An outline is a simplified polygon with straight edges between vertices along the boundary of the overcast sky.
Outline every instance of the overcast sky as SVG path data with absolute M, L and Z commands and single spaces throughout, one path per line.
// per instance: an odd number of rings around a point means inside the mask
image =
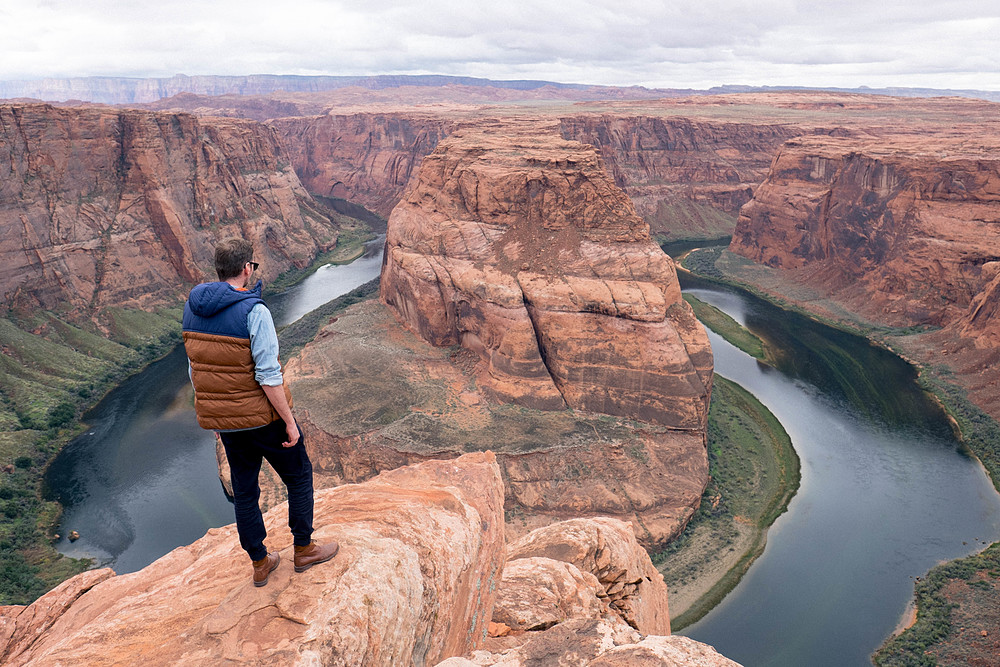
M 0 0 L 0 79 L 103 75 L 162 78 L 176 74 L 444 74 L 506 79 L 539 79 L 573 83 L 705 88 L 721 84 L 965 88 L 1000 91 L 1000 3 L 995 0 L 681 0 L 363 0 Z

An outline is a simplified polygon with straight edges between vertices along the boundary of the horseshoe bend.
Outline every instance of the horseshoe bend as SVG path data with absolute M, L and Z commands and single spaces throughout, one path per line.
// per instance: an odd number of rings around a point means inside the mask
M 697 507 L 708 476 L 705 433 L 713 360 L 705 331 L 681 298 L 672 261 L 651 239 L 648 228 L 623 192 L 611 182 L 594 147 L 561 138 L 555 125 L 537 122 L 497 122 L 458 129 L 425 159 L 389 219 L 379 301 L 356 305 L 327 325 L 289 366 L 289 377 L 314 455 L 318 485 L 358 481 L 399 465 L 487 448 L 497 453 L 506 487 L 507 530 L 512 536 L 561 518 L 602 515 L 631 520 L 642 544 L 660 547 L 681 531 Z

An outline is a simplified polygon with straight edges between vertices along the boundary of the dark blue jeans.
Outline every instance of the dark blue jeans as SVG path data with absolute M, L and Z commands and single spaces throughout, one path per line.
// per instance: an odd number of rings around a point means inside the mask
M 287 438 L 284 422 L 280 419 L 256 429 L 220 433 L 230 467 L 234 498 L 236 522 L 241 545 L 253 561 L 267 557 L 267 550 L 263 544 L 266 532 L 259 504 L 260 491 L 259 476 L 262 459 L 266 459 L 278 474 L 287 488 L 288 500 L 288 524 L 294 538 L 294 545 L 305 546 L 310 543 L 313 530 L 313 496 L 312 467 L 304 446 L 304 439 L 301 435 L 294 447 L 286 448 L 280 444 Z

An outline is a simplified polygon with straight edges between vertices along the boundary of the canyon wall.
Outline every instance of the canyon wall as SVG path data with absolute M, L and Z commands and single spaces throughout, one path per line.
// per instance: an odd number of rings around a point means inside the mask
M 243 236 L 253 241 L 262 276 L 269 279 L 292 267 L 304 268 L 319 251 L 336 243 L 336 229 L 303 189 L 274 130 L 255 122 L 221 119 L 207 120 L 188 115 L 102 109 L 72 109 L 30 104 L 0 106 L 0 303 L 15 309 L 41 308 L 66 313 L 94 313 L 107 306 L 149 308 L 177 301 L 192 283 L 213 279 L 213 244 L 227 236 Z
M 315 117 L 274 119 L 270 123 L 282 138 L 296 172 L 307 190 L 314 195 L 349 199 L 387 218 L 402 196 L 403 190 L 423 158 L 455 128 L 455 122 L 446 117 L 411 112 L 407 113 L 378 113 L 332 114 Z
M 901 327 L 923 325 L 955 327 L 989 345 L 1000 341 L 996 309 L 996 280 L 1000 270 L 1000 163 L 995 142 L 987 137 L 931 137 L 902 135 L 867 138 L 804 137 L 786 143 L 775 159 L 770 174 L 741 213 L 731 246 L 732 251 L 772 267 L 798 270 L 796 274 L 873 320 Z
M 783 142 L 801 133 L 802 128 L 770 122 L 742 123 L 680 117 L 636 116 L 608 113 L 561 118 L 562 137 L 595 145 L 616 182 L 631 199 L 637 211 L 649 224 L 654 235 L 675 239 L 721 237 L 731 233 L 740 207 L 749 201 L 755 188 L 764 178 L 774 154 Z
M 745 123 L 693 120 L 683 117 L 641 115 L 625 110 L 619 113 L 564 115 L 558 121 L 562 137 L 596 146 L 616 185 L 625 191 L 654 234 L 665 239 L 714 238 L 731 234 L 740 207 L 750 199 L 754 187 L 761 182 L 780 143 L 801 133 L 803 128 L 773 122 Z M 386 217 L 401 199 L 405 187 L 423 159 L 445 137 L 463 123 L 474 123 L 457 110 L 435 114 L 410 110 L 391 113 L 330 114 L 316 117 L 274 119 L 268 122 L 279 132 L 302 182 L 311 194 L 353 200 Z M 486 117 L 482 122 L 497 122 Z

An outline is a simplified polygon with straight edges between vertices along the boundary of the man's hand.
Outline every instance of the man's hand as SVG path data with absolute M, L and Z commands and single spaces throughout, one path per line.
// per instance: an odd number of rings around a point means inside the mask
M 286 426 L 286 430 L 289 440 L 282 443 L 282 447 L 289 448 L 295 446 L 300 439 L 300 433 L 285 397 L 284 390 L 282 385 L 260 385 L 275 410 L 284 422 Z
M 288 440 L 282 443 L 282 446 L 286 448 L 294 447 L 299 440 L 300 436 L 299 430 L 294 420 L 286 423 L 286 431 L 288 436 Z

